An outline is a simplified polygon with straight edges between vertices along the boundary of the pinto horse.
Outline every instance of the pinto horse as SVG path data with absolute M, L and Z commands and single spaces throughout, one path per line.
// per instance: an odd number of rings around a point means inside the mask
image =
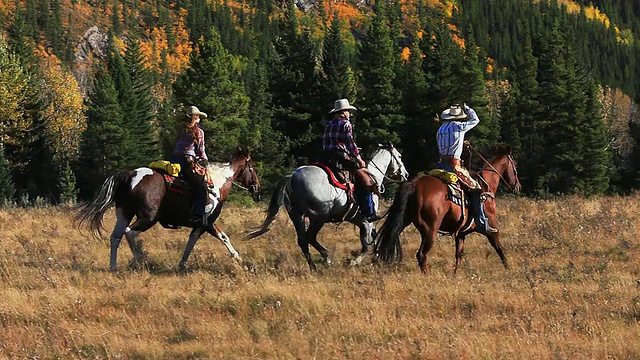
M 424 175 L 409 182 L 402 184 L 389 210 L 388 215 L 377 236 L 376 254 L 379 259 L 389 263 L 402 260 L 402 252 L 399 234 L 412 222 L 421 234 L 421 244 L 416 256 L 419 266 L 423 273 L 427 271 L 427 254 L 433 245 L 437 233 L 450 234 L 455 238 L 456 250 L 456 260 L 454 273 L 457 269 L 464 252 L 464 240 L 467 235 L 478 230 L 469 210 L 453 203 L 447 184 L 438 178 L 430 175 Z M 516 162 L 512 157 L 511 148 L 507 145 L 497 147 L 492 151 L 491 161 L 481 156 L 484 163 L 482 169 L 472 176 L 482 185 L 485 210 L 492 226 L 498 230 L 495 194 L 501 179 L 514 194 L 520 191 L 521 187 L 517 174 Z M 500 232 L 485 235 L 499 256 L 504 267 L 508 269 L 508 263 L 499 240 Z
M 77 226 L 87 225 L 94 236 L 101 236 L 103 216 L 112 203 L 115 203 L 117 220 L 110 238 L 110 270 L 114 272 L 117 268 L 117 250 L 124 234 L 137 264 L 145 258 L 136 236 L 160 222 L 165 228 L 192 227 L 191 232 L 179 266 L 182 270 L 198 239 L 205 231 L 222 241 L 233 258 L 239 262 L 243 261 L 233 247 L 228 236 L 218 227 L 213 224 L 220 214 L 224 200 L 234 184 L 241 186 L 249 190 L 255 201 L 260 184 L 248 150 L 238 148 L 228 163 L 208 163 L 207 169 L 219 194 L 219 201 L 216 207 L 207 211 L 208 223 L 206 227 L 196 225 L 195 217 L 191 209 L 191 195 L 187 192 L 180 194 L 169 187 L 164 174 L 154 169 L 143 167 L 130 171 L 123 171 L 112 175 L 105 180 L 93 200 L 79 205 L 75 220 Z M 136 220 L 130 225 L 135 215 Z
M 347 192 L 332 185 L 326 172 L 318 166 L 308 165 L 297 168 L 291 175 L 285 176 L 279 183 L 272 194 L 267 215 L 260 228 L 248 234 L 248 238 L 254 238 L 267 232 L 279 211 L 280 207 L 284 205 L 297 233 L 297 241 L 312 271 L 316 270 L 316 266 L 311 257 L 309 245 L 313 246 L 322 256 L 325 264 L 331 264 L 328 252 L 317 240 L 318 234 L 326 222 L 335 223 L 349 222 L 360 227 L 360 239 L 362 247 L 357 257 L 351 261 L 351 265 L 358 265 L 371 250 L 374 236 L 374 224 L 366 220 L 359 210 L 358 206 L 349 201 Z M 383 193 L 383 180 L 392 178 L 404 181 L 408 180 L 408 173 L 401 159 L 401 154 L 391 143 L 380 144 L 367 164 L 367 169 L 379 188 L 379 192 Z M 378 196 L 374 194 L 373 199 L 376 210 L 378 206 Z

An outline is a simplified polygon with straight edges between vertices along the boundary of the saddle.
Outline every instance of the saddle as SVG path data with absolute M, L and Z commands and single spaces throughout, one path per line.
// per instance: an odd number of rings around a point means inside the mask
M 319 167 L 324 170 L 328 177 L 330 183 L 334 186 L 338 188 L 346 191 L 352 195 L 354 188 L 354 180 L 349 172 L 345 170 L 339 171 L 335 171 L 325 164 L 320 162 L 316 162 L 311 164 Z
M 456 173 L 445 170 L 446 169 L 436 168 L 428 172 L 428 175 L 435 177 L 439 179 L 448 186 L 448 192 L 447 199 L 451 201 L 455 204 L 464 208 L 466 204 L 466 195 L 460 183 L 460 179 Z

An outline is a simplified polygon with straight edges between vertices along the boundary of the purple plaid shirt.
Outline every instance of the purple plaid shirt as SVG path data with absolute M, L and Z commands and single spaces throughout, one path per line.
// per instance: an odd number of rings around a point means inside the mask
M 358 157 L 360 156 L 358 148 L 354 140 L 352 130 L 352 125 L 348 118 L 341 117 L 343 118 L 334 118 L 326 126 L 323 138 L 323 150 L 339 150 L 344 151 L 354 157 Z
M 193 135 L 191 129 L 186 128 L 181 131 L 178 138 L 174 151 L 175 154 L 179 154 L 188 155 L 197 158 L 201 158 L 207 160 L 207 156 L 205 152 L 205 148 L 204 131 L 200 127 L 196 127 L 195 131 L 197 135 L 194 141 Z

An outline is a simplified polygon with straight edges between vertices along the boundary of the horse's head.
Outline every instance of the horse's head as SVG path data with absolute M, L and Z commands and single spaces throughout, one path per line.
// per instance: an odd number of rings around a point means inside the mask
M 402 161 L 402 156 L 399 151 L 395 148 L 391 142 L 386 142 L 378 145 L 380 150 L 373 155 L 371 163 L 378 165 L 378 160 L 376 159 L 381 156 L 377 156 L 383 151 L 388 153 L 390 157 L 388 162 L 381 162 L 380 166 L 383 166 L 379 170 L 389 177 L 394 180 L 402 181 L 406 181 L 408 179 L 409 175 Z M 385 169 L 383 164 L 387 164 Z
M 255 164 L 252 159 L 249 150 L 245 148 L 238 147 L 231 160 L 231 164 L 234 171 L 236 184 L 239 184 L 247 189 L 251 195 L 254 201 L 259 201 L 259 196 L 258 191 L 260 186 L 260 182 L 255 169 Z
M 517 164 L 516 160 L 512 156 L 512 150 L 510 146 L 506 144 L 495 158 L 494 162 L 492 164 L 500 174 L 502 179 L 512 192 L 517 193 L 521 192 L 521 185 L 518 177 L 517 168 Z

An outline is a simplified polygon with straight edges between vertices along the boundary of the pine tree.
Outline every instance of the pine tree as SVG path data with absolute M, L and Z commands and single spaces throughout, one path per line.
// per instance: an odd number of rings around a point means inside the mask
M 280 132 L 289 139 L 291 148 L 290 152 L 297 164 L 308 163 L 320 150 L 320 142 L 323 126 L 320 118 L 329 104 L 318 100 L 320 91 L 319 77 L 316 71 L 317 57 L 314 44 L 308 27 L 300 28 L 295 5 L 293 1 L 288 1 L 284 18 L 278 22 L 280 36 L 276 37 L 274 44 L 275 55 L 270 66 L 270 87 L 273 99 L 274 118 L 272 124 L 275 130 Z
M 73 204 L 76 202 L 79 191 L 76 187 L 76 179 L 71 167 L 67 161 L 60 170 L 60 175 L 58 184 L 59 202 L 61 204 Z
M 12 202 L 16 191 L 15 185 L 11 174 L 11 170 L 9 164 L 6 159 L 4 153 L 4 149 L 0 146 L 0 206 L 5 206 L 11 202 Z
M 226 160 L 231 151 L 239 145 L 243 145 L 253 140 L 248 127 L 249 99 L 245 92 L 244 84 L 240 80 L 242 76 L 242 64 L 240 58 L 232 55 L 223 47 L 218 32 L 212 29 L 206 39 L 197 44 L 198 52 L 192 52 L 188 69 L 174 82 L 174 94 L 178 106 L 181 110 L 191 105 L 196 105 L 202 111 L 208 113 L 208 119 L 201 119 L 201 125 L 207 134 L 206 141 L 206 152 L 211 160 Z
M 89 94 L 87 109 L 87 129 L 83 134 L 79 163 L 76 172 L 78 176 L 78 182 L 81 197 L 85 198 L 92 195 L 105 177 L 117 171 L 126 169 L 130 167 L 129 156 L 129 149 L 125 146 L 129 135 L 127 130 L 114 83 L 110 75 L 106 70 L 99 68 L 96 73 L 93 93 Z
M 419 46 L 420 39 L 416 37 L 413 41 L 410 50 L 410 54 L 404 66 L 402 91 L 406 123 L 400 134 L 402 145 L 403 161 L 410 173 L 416 173 L 424 170 L 437 160 L 437 150 L 433 143 L 438 124 L 433 120 L 434 114 L 428 107 L 425 96 L 427 85 L 423 67 L 423 54 Z
M 545 169 L 539 166 L 542 157 L 546 156 L 544 150 L 540 122 L 542 110 L 537 99 L 539 92 L 539 87 L 537 79 L 538 60 L 533 54 L 532 40 L 528 31 L 525 31 L 520 39 L 521 49 L 515 56 L 513 64 L 509 73 L 512 85 L 512 91 L 502 112 L 501 140 L 512 147 L 514 155 L 519 163 L 519 178 L 525 192 L 532 192 L 536 186 L 534 179 L 539 178 Z
M 398 55 L 394 51 L 394 43 L 391 37 L 381 1 L 376 1 L 371 25 L 367 28 L 367 38 L 359 47 L 359 54 L 361 77 L 359 93 L 362 97 L 357 106 L 360 110 L 354 123 L 359 145 L 365 148 L 372 148 L 376 143 L 388 141 L 399 144 L 399 138 L 398 131 L 403 127 L 404 117 L 399 106 L 401 102 L 401 94 L 393 85 L 396 78 L 394 71 Z
M 454 43 L 447 24 L 441 21 L 437 24 L 428 24 L 421 42 L 420 47 L 425 56 L 423 63 L 423 67 L 427 82 L 427 89 L 426 96 L 430 104 L 429 108 L 438 113 L 447 108 L 452 104 L 466 102 L 462 97 L 463 89 L 467 85 L 462 76 L 461 71 L 464 67 L 462 50 Z
M 128 74 L 131 83 L 132 97 L 123 110 L 125 119 L 128 119 L 128 125 L 130 138 L 135 144 L 135 151 L 130 154 L 131 161 L 140 165 L 145 164 L 158 159 L 160 155 L 158 132 L 154 124 L 156 120 L 156 112 L 151 92 L 152 80 L 149 72 L 145 67 L 146 60 L 142 54 L 140 48 L 140 44 L 137 39 L 133 39 L 128 45 L 125 53 L 124 64 Z
M 584 119 L 580 125 L 580 133 L 582 140 L 582 155 L 580 163 L 575 167 L 578 177 L 574 187 L 576 192 L 585 195 L 590 195 L 601 194 L 608 190 L 610 177 L 613 171 L 613 164 L 611 151 L 607 149 L 608 145 L 606 125 L 601 115 L 601 105 L 599 101 L 599 88 L 592 78 L 588 78 L 585 83 L 583 88 L 586 96 L 586 102 L 585 106 L 586 110 Z
M 323 90 L 323 99 L 327 100 L 345 98 L 354 101 L 355 97 L 355 81 L 353 72 L 349 64 L 349 59 L 347 51 L 342 35 L 342 26 L 341 21 L 337 13 L 333 17 L 331 24 L 326 33 L 323 44 L 322 59 L 322 68 L 324 73 Z
M 545 169 L 536 188 L 540 191 L 554 194 L 558 193 L 571 194 L 569 193 L 592 194 L 600 192 L 609 187 L 605 169 L 610 165 L 610 154 L 605 153 L 606 141 L 606 131 L 598 110 L 592 110 L 589 106 L 599 109 L 593 88 L 585 83 L 572 44 L 573 40 L 562 24 L 557 21 L 539 59 L 538 76 L 540 87 L 539 102 L 546 109 L 544 120 L 540 121 L 540 131 L 544 134 L 543 141 L 545 156 L 540 158 L 541 163 L 537 164 Z
M 485 96 L 485 81 L 483 68 L 484 62 L 479 59 L 479 50 L 476 45 L 473 27 L 469 25 L 465 45 L 462 75 L 462 80 L 465 86 L 461 89 L 460 98 L 465 100 L 464 101 L 476 111 L 481 123 L 477 125 L 470 134 L 469 139 L 475 147 L 484 148 L 496 144 L 500 134 L 499 129 L 499 125 L 496 118 L 491 117 L 487 109 L 488 101 Z

